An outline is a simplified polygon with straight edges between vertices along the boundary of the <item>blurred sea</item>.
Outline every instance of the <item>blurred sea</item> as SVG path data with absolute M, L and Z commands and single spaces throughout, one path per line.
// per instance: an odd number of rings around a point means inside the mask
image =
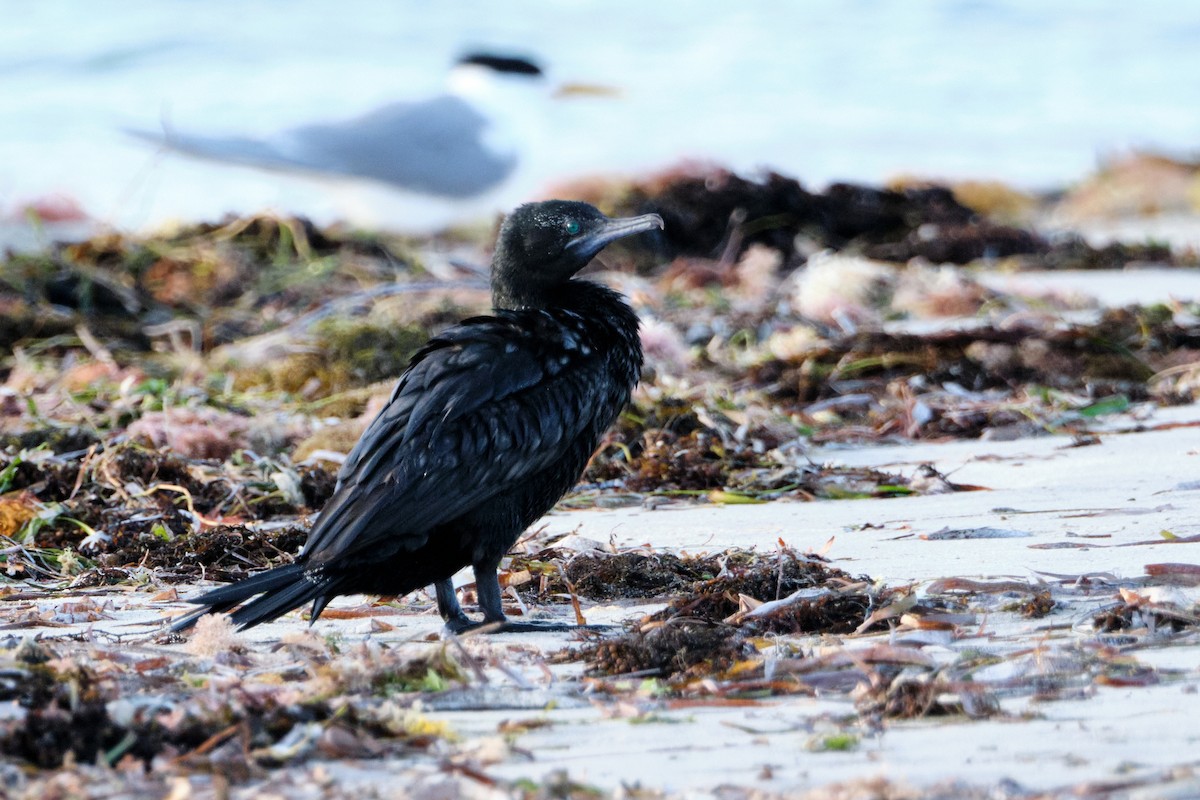
M 435 93 L 455 56 L 477 46 L 538 56 L 554 78 L 612 85 L 621 95 L 562 103 L 528 169 L 535 184 L 595 173 L 638 173 L 688 158 L 710 159 L 745 171 L 769 166 L 816 185 L 835 180 L 881 181 L 894 174 L 997 178 L 1035 189 L 1060 185 L 1084 175 L 1102 155 L 1149 147 L 1187 156 L 1200 150 L 1200 4 L 1167 0 L 1133 3 L 1122 0 L 814 0 L 810 2 L 691 3 L 680 0 L 578 0 L 574 2 L 430 3 L 413 0 L 346 0 L 340 3 L 191 0 L 32 3 L 0 0 L 0 215 L 30 199 L 58 192 L 75 198 L 90 214 L 125 227 L 175 217 L 194 219 L 270 206 L 327 219 L 339 213 L 321 187 L 282 183 L 274 176 L 167 156 L 120 133 L 123 127 L 159 128 L 164 120 L 183 131 L 260 133 L 307 121 L 348 117 L 391 100 Z

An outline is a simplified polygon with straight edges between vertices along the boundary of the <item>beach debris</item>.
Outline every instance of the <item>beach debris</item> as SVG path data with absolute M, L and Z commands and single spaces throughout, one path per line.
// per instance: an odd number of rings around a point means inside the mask
M 980 527 L 982 528 L 958 529 L 945 528 L 928 534 L 922 534 L 921 538 L 927 540 L 956 540 L 979 539 L 1017 538 L 1031 536 L 1030 532 L 1011 529 L 1004 529 L 992 527 Z
M 1112 632 L 1176 633 L 1200 625 L 1199 609 L 1177 590 L 1173 591 L 1160 587 L 1139 591 L 1123 588 L 1118 591 L 1119 603 L 1104 609 L 1093 617 L 1092 623 L 1097 631 Z
M 890 595 L 889 590 L 877 590 L 868 578 L 855 579 L 815 555 L 801 555 L 783 546 L 775 554 L 729 551 L 715 557 L 722 568 L 716 576 L 694 582 L 689 589 L 672 597 L 666 608 L 645 617 L 621 636 L 606 638 L 584 647 L 577 655 L 585 660 L 594 675 L 646 674 L 678 682 L 699 676 L 723 674 L 754 652 L 753 639 L 770 634 L 823 634 L 852 633 L 867 616 L 869 607 Z
M 960 726 L 998 715 L 1014 727 L 1044 704 L 1176 682 L 1191 692 L 1195 676 L 1141 651 L 1186 645 L 1195 637 L 1200 566 L 1183 561 L 1147 565 L 1144 576 L 1104 565 L 981 579 L 950 576 L 923 584 L 891 586 L 798 550 L 690 552 L 537 535 L 502 565 L 505 598 L 533 617 L 552 610 L 584 620 L 635 615 L 637 621 L 579 642 L 494 644 L 485 637 L 415 642 L 405 626 L 433 609 L 426 596 L 334 606 L 325 615 L 345 622 L 322 638 L 293 617 L 266 639 L 248 640 L 215 617 L 186 644 L 146 621 L 146 609 L 176 612 L 189 582 L 236 579 L 292 559 L 334 486 L 337 468 L 417 343 L 450 322 L 486 310 L 486 282 L 454 259 L 485 263 L 488 231 L 418 242 L 318 229 L 302 220 L 262 216 L 143 237 L 110 234 L 0 261 L 0 680 L 1 783 L 16 796 L 190 796 L 199 785 L 300 797 L 334 786 L 324 767 L 332 760 L 372 761 L 425 776 L 421 791 L 595 795 L 567 775 L 521 785 L 494 777 L 491 764 L 528 758 L 521 740 L 560 723 L 558 708 L 650 725 L 684 722 L 698 708 L 762 710 L 785 696 L 840 703 L 839 713 L 795 720 L 816 758 L 869 747 L 879 731 L 923 718 Z M 838 184 L 816 192 L 787 177 L 701 168 L 605 186 L 607 209 L 671 214 L 663 240 L 612 250 L 596 279 L 618 283 L 639 307 L 649 360 L 640 391 L 563 507 L 663 509 L 683 503 L 738 504 L 864 500 L 862 531 L 883 528 L 920 541 L 1024 537 L 1021 524 L 892 522 L 871 500 L 992 489 L 959 481 L 945 465 L 863 467 L 816 459 L 813 447 L 1066 434 L 1065 445 L 1104 448 L 1125 430 L 1191 430 L 1192 422 L 1146 420 L 1148 408 L 1194 402 L 1200 382 L 1200 306 L 1188 299 L 1117 309 L 1065 294 L 1011 295 L 983 288 L 978 271 L 1195 265 L 1197 253 L 1151 241 L 1094 246 L 1077 235 L 1039 232 L 1049 199 L 992 186 L 910 180 L 882 188 Z M 1179 495 L 1155 500 L 1055 512 L 1112 519 L 1113 527 L 1182 505 Z M 444 714 L 465 709 L 522 715 L 461 741 Z M 1117 547 L 1200 542 L 1184 522 L 1166 522 Z M 1179 192 L 1143 203 L 1133 179 L 1116 211 L 1183 211 Z M 1064 532 L 1062 541 L 1034 541 L 1036 548 L 1113 548 L 1113 534 Z M 1065 215 L 1125 170 L 1116 168 L 1061 204 Z M 1166 169 L 1179 189 L 1191 165 L 1143 163 L 1144 176 Z M 1194 489 L 1183 477 L 1167 493 Z M 974 796 L 960 785 L 944 796 Z
M 1105 159 L 1095 173 L 1069 190 L 1055 205 L 1052 216 L 1060 223 L 1156 215 L 1172 213 L 1194 213 L 1200 210 L 1200 163 L 1148 152 L 1134 152 Z
M 444 652 L 415 656 L 368 649 L 346 654 L 337 667 L 325 647 L 290 649 L 304 667 L 261 668 L 238 680 L 223 667 L 257 665 L 263 658 L 230 645 L 231 633 L 206 633 L 213 646 L 188 646 L 195 663 L 200 686 L 181 669 L 178 660 L 98 648 L 82 661 L 63 659 L 34 663 L 28 658 L 0 665 L 0 698 L 14 701 L 19 711 L 0 720 L 0 754 L 43 768 L 56 768 L 68 763 L 136 764 L 167 763 L 200 770 L 233 769 L 233 780 L 245 780 L 260 769 L 315 758 L 374 758 L 426 748 L 453 737 L 452 731 L 403 703 L 404 695 L 441 690 L 467 678 Z M 158 687 L 153 693 L 126 694 L 121 687 L 137 681 Z

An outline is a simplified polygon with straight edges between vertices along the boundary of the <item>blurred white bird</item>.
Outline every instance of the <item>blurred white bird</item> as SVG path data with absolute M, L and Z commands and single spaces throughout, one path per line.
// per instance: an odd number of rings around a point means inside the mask
M 385 205 L 394 205 L 376 190 L 364 198 L 362 182 L 441 203 L 448 221 L 499 210 L 523 198 L 524 187 L 499 191 L 513 182 L 523 158 L 536 144 L 543 121 L 543 105 L 551 94 L 542 70 L 529 59 L 474 53 L 458 60 L 450 72 L 445 93 L 422 101 L 391 103 L 353 119 L 295 127 L 264 138 L 194 135 L 167 129 L 160 131 L 129 129 L 130 134 L 186 155 L 259 169 L 307 175 L 329 180 L 359 196 L 347 202 L 348 216 L 360 224 L 406 227 Z

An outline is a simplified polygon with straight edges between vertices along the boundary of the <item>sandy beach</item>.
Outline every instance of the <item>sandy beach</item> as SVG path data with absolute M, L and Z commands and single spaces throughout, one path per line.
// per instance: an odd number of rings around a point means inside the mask
M 0 776 L 2 798 L 631 798 L 1183 798 L 1200 796 L 1195 745 L 1200 699 L 1200 330 L 1200 162 L 1147 152 L 1113 158 L 1061 191 L 1034 192 L 998 181 L 898 177 L 884 185 L 804 182 L 781 172 L 742 173 L 710 163 L 680 162 L 646 174 L 581 177 L 554 188 L 613 217 L 658 214 L 663 229 L 610 248 L 584 275 L 624 293 L 640 318 L 645 367 L 631 402 L 603 436 L 577 485 L 521 539 L 500 568 L 505 614 L 593 627 L 568 632 L 447 635 L 428 590 L 397 598 L 339 597 L 314 625 L 298 610 L 239 634 L 218 614 L 182 635 L 167 626 L 201 591 L 292 562 L 334 492 L 339 467 L 423 343 L 459 320 L 485 313 L 498 218 L 418 236 L 273 212 L 206 217 L 138 234 L 45 199 L 46 225 L 25 207 L 0 222 Z M 472 575 L 455 576 L 467 613 L 480 613 Z
M 0 35 L 0 681 L 0 800 L 1184 800 L 1200 797 L 1200 48 L 1200 14 L 1188 4 L 837 0 L 719 7 L 609 0 L 467 8 L 398 0 L 338 4 L 166 0 L 149 4 L 13 4 Z M 171 630 L 202 593 L 279 569 L 262 624 L 239 632 L 223 613 Z M 443 552 L 481 566 L 453 576 L 467 617 L 557 623 L 557 632 L 475 631 L 428 587 Z M 422 400 L 397 413 L 397 378 L 429 357 Z M 506 237 L 519 205 L 553 198 L 594 205 L 527 215 L 523 234 Z M 481 540 L 503 541 L 549 504 L 494 571 Z M 465 320 L 488 335 L 434 350 L 428 344 Z M 349 456 L 366 431 L 383 429 L 378 459 Z M 349 588 L 410 593 L 336 596 Z
M 612 548 L 701 553 L 736 547 L 771 552 L 780 546 L 825 553 L 835 567 L 891 585 L 907 585 L 916 598 L 961 597 L 970 619 L 936 629 L 894 619 L 891 631 L 849 636 L 784 637 L 756 643 L 767 662 L 863 654 L 884 646 L 918 653 L 928 669 L 987 656 L 987 665 L 973 670 L 972 681 L 997 704 L 985 719 L 957 715 L 865 725 L 850 695 L 837 691 L 734 701 L 717 696 L 674 699 L 635 689 L 615 696 L 579 680 L 579 665 L 547 666 L 545 658 L 571 642 L 567 635 L 532 634 L 464 640 L 465 651 L 483 667 L 471 686 L 433 694 L 416 703 L 426 719 L 454 735 L 427 755 L 371 761 L 321 760 L 279 773 L 264 786 L 234 789 L 234 797 L 297 785 L 319 774 L 329 774 L 347 797 L 361 790 L 387 797 L 448 791 L 483 797 L 502 791 L 481 780 L 553 782 L 559 774 L 604 792 L 641 791 L 688 797 L 776 793 L 804 797 L 1026 796 L 1186 797 L 1198 790 L 1190 729 L 1199 709 L 1198 639 L 1137 627 L 1115 633 L 1096 631 L 1091 620 L 1103 609 L 1121 604 L 1124 590 L 1190 618 L 1198 589 L 1147 578 L 1148 564 L 1197 562 L 1191 551 L 1200 534 L 1200 487 L 1195 478 L 1200 451 L 1200 415 L 1193 406 L 1114 416 L 1091 446 L 1074 447 L 1072 437 L 812 450 L 811 460 L 911 472 L 926 464 L 979 490 L 878 500 L 779 502 L 748 506 L 675 506 L 554 513 L 543 535 L 572 534 Z M 179 606 L 126 591 L 5 603 L 8 619 L 30 604 L 59 621 L 79 615 L 81 602 L 103 610 L 99 621 L 23 629 L 65 658 L 96 664 L 111 659 L 114 646 L 144 664 L 167 658 L 219 686 L 263 689 L 299 659 L 296 643 L 321 650 L 332 642 L 356 658 L 368 648 L 439 650 L 436 616 L 389 609 L 356 619 L 329 618 L 312 629 L 293 616 L 223 641 L 253 655 L 254 670 L 135 632 Z M 659 605 L 584 603 L 589 623 L 633 622 Z M 1049 592 L 1055 606 L 1047 616 L 1028 620 L 1008 607 L 1024 595 L 1010 584 Z M 191 777 L 187 796 L 207 797 L 215 790 L 208 777 Z M 447 777 L 447 762 L 475 765 L 464 776 Z M 363 609 L 356 597 L 335 602 L 332 611 Z

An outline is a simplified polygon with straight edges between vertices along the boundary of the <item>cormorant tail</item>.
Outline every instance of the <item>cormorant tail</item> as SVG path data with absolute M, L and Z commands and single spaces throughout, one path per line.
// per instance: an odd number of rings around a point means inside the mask
M 325 594 L 314 599 L 311 609 L 309 624 L 311 626 L 316 622 L 327 605 L 333 598 L 333 594 Z
M 317 600 L 330 591 L 330 581 L 322 576 L 308 576 L 303 565 L 293 564 L 272 569 L 233 584 L 215 589 L 191 601 L 203 607 L 175 621 L 170 628 L 174 631 L 181 631 L 191 627 L 204 614 L 228 611 L 257 595 L 261 595 L 232 613 L 231 620 L 242 630 L 273 619 L 312 600 Z
M 268 592 L 231 613 L 231 619 L 240 631 L 265 622 L 270 621 L 300 606 L 324 596 L 330 589 L 329 581 L 321 578 L 312 579 L 302 573 L 293 582 L 277 591 Z

